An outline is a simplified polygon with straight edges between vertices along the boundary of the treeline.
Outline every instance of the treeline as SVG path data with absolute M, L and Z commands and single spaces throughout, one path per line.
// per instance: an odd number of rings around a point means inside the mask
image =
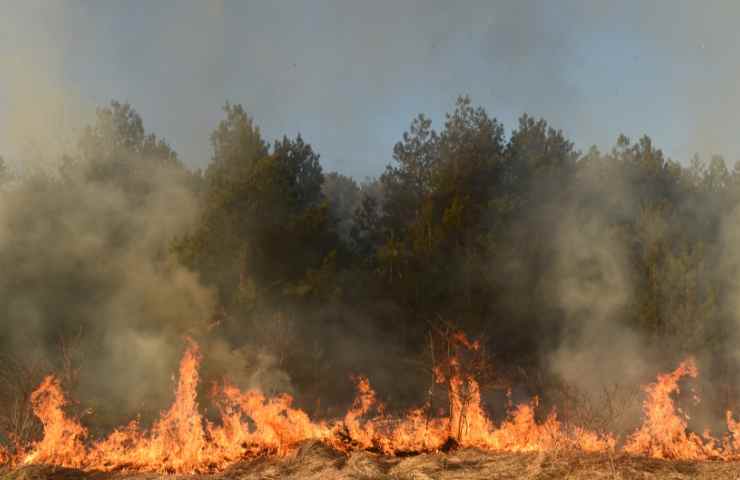
M 33 346 L 41 333 L 45 345 L 82 330 L 101 349 L 112 327 L 121 343 L 140 341 L 152 332 L 219 336 L 224 370 L 261 367 L 249 377 L 251 381 L 295 390 L 301 402 L 316 402 L 321 396 L 351 397 L 350 373 L 366 373 L 393 398 L 407 399 L 423 380 L 397 383 L 425 353 L 428 332 L 450 324 L 484 340 L 496 364 L 576 378 L 571 359 L 581 359 L 602 376 L 600 361 L 611 358 L 603 367 L 617 370 L 626 355 L 670 361 L 687 354 L 699 355 L 718 380 L 733 383 L 740 270 L 740 169 L 730 170 L 721 157 L 681 164 L 666 158 L 647 135 L 635 141 L 620 135 L 611 151 L 579 151 L 567 136 L 544 121 L 524 114 L 510 132 L 484 109 L 461 97 L 438 131 L 423 114 L 414 119 L 392 151 L 392 161 L 378 178 L 361 182 L 339 173 L 323 171 L 318 152 L 300 136 L 269 141 L 241 105 L 226 105 L 224 117 L 211 135 L 212 157 L 203 172 L 186 169 L 166 142 L 145 132 L 141 118 L 129 105 L 114 103 L 98 110 L 97 121 L 82 134 L 77 154 L 63 158 L 58 172 L 13 176 L 2 170 L 5 238 L 0 238 L 1 298 L 9 307 L 8 326 L 37 322 L 44 328 L 21 329 Z M 4 349 L 13 351 L 20 335 L 4 332 Z M 99 382 L 104 372 L 98 371 L 86 383 Z M 115 315 L 115 324 L 100 317 Z

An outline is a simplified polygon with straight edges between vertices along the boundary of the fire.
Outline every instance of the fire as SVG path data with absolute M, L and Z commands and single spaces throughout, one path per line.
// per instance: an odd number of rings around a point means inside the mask
M 645 419 L 642 426 L 630 436 L 624 448 L 624 452 L 665 459 L 700 460 L 737 458 L 740 445 L 738 434 L 740 431 L 729 410 L 726 415 L 728 429 L 734 438 L 733 442 L 726 439 L 722 444 L 707 431 L 700 435 L 687 431 L 688 415 L 677 409 L 671 395 L 679 392 L 679 382 L 683 377 L 695 378 L 699 375 L 694 358 L 685 359 L 672 373 L 658 375 L 657 381 L 645 387 L 646 398 L 643 405 Z
M 692 459 L 705 458 L 705 444 L 697 435 L 687 432 L 687 418 L 678 412 L 670 395 L 679 391 L 678 381 L 685 377 L 697 378 L 698 372 L 694 359 L 688 359 L 683 362 L 672 373 L 659 375 L 656 382 L 645 387 L 647 397 L 644 402 L 643 408 L 645 416 L 645 421 L 638 431 L 634 432 L 625 446 L 625 451 L 629 453 L 640 454 L 656 458 L 685 458 Z
M 199 378 L 198 371 L 200 356 L 197 346 L 191 342 L 180 363 L 180 374 L 174 403 L 155 424 L 148 436 L 141 433 L 136 422 L 130 423 L 126 428 L 116 431 L 103 441 L 93 446 L 86 456 L 86 466 L 98 469 L 131 468 L 139 470 L 153 469 L 159 471 L 190 472 L 201 471 L 209 459 L 204 456 L 208 449 L 203 420 L 199 412 L 196 397 L 196 390 Z
M 412 452 L 434 452 L 450 444 L 496 451 L 521 452 L 573 449 L 588 452 L 615 451 L 618 442 L 614 435 L 563 425 L 553 410 L 541 421 L 537 420 L 538 399 L 516 406 L 509 406 L 507 418 L 496 426 L 483 407 L 480 383 L 462 361 L 456 349 L 476 352 L 481 346 L 459 333 L 451 337 L 453 354 L 444 362 L 434 367 L 434 382 L 447 385 L 448 415 L 432 416 L 430 403 L 411 410 L 401 417 L 389 416 L 366 377 L 356 377 L 357 394 L 353 405 L 342 419 L 328 423 L 312 420 L 306 412 L 293 407 L 290 395 L 268 397 L 258 390 L 243 391 L 227 382 L 214 388 L 214 399 L 221 415 L 218 422 L 210 422 L 201 415 L 197 399 L 201 355 L 196 342 L 189 341 L 181 361 L 174 401 L 149 430 L 142 430 L 135 420 L 98 441 L 91 440 L 84 426 L 64 412 L 67 401 L 59 381 L 55 376 L 47 376 L 31 396 L 33 411 L 43 425 L 43 438 L 35 444 L 16 448 L 16 454 L 0 447 L 0 462 L 13 465 L 40 463 L 91 470 L 110 470 L 180 473 L 201 473 L 217 471 L 250 456 L 265 454 L 284 456 L 292 453 L 300 443 L 309 440 L 321 441 L 339 450 L 370 449 L 389 455 Z M 695 460 L 738 458 L 740 449 L 740 424 L 727 412 L 728 435 L 721 443 L 707 433 L 700 436 L 687 430 L 688 417 L 677 408 L 672 398 L 683 378 L 697 378 L 698 370 L 693 359 L 687 359 L 671 373 L 658 375 L 656 382 L 645 387 L 644 423 L 625 440 L 624 453 L 658 458 Z
M 286 394 L 271 398 L 265 397 L 263 393 L 253 390 L 244 393 L 234 386 L 226 385 L 223 390 L 222 427 L 210 426 L 209 433 L 215 444 L 226 450 L 233 450 L 234 445 L 252 445 L 257 451 L 270 451 L 282 455 L 287 454 L 294 445 L 307 440 L 326 440 L 330 435 L 330 430 L 324 423 L 314 423 L 304 411 L 292 408 L 292 398 Z M 247 424 L 240 419 L 244 414 L 254 422 L 254 431 L 250 432 Z M 241 457 L 245 452 L 234 451 L 232 456 Z
M 80 467 L 85 465 L 85 448 L 82 442 L 87 435 L 87 431 L 78 423 L 66 417 L 63 408 L 67 402 L 58 379 L 50 375 L 45 378 L 40 385 L 31 395 L 31 401 L 34 413 L 44 425 L 44 437 L 39 443 L 35 445 L 32 452 L 24 458 L 24 463 L 41 463 L 56 464 L 67 467 Z
M 3 446 L 0 446 L 0 465 L 8 464 L 11 460 L 11 456 L 7 449 Z

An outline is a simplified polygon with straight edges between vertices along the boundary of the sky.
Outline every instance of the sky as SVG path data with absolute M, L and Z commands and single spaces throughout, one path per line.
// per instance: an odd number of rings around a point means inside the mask
M 493 1 L 404 0 L 220 1 L 159 0 L 154 2 L 0 0 L 0 155 L 19 162 L 29 144 L 49 152 L 72 144 L 76 134 L 92 117 L 95 106 L 114 100 L 129 102 L 142 116 L 147 129 L 168 140 L 189 167 L 205 167 L 211 157 L 209 135 L 223 116 L 222 107 L 227 102 L 243 104 L 268 139 L 299 133 L 320 152 L 324 169 L 357 177 L 377 176 L 392 159 L 392 148 L 417 113 L 429 114 L 439 129 L 458 95 L 467 94 L 505 124 L 509 133 L 523 112 L 542 118 L 566 133 L 583 150 L 593 144 L 609 150 L 620 132 L 634 138 L 646 133 L 675 160 L 686 162 L 692 154 L 723 154 L 731 165 L 740 158 L 740 95 L 737 88 L 740 72 L 739 1 L 629 0 Z

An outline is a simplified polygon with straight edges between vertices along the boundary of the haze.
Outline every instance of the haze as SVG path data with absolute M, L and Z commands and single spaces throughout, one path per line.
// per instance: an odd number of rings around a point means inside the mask
M 458 94 L 467 94 L 508 126 L 523 112 L 543 117 L 570 136 L 582 150 L 593 144 L 608 149 L 620 132 L 635 137 L 646 132 L 674 159 L 684 163 L 694 154 L 722 153 L 731 165 L 740 155 L 740 144 L 735 133 L 739 109 L 736 18 L 740 12 L 737 2 L 643 1 L 604 2 L 576 1 L 461 2 L 435 1 L 206 2 L 186 1 L 136 2 L 21 2 L 2 0 L 0 11 L 0 153 L 12 162 L 27 145 L 68 144 L 76 129 L 88 122 L 95 107 L 114 99 L 128 102 L 145 118 L 148 129 L 169 141 L 189 167 L 204 167 L 211 157 L 208 135 L 221 116 L 220 108 L 226 101 L 243 104 L 269 137 L 300 132 L 322 155 L 323 167 L 356 177 L 377 176 L 388 162 L 400 132 L 419 111 L 431 115 L 437 128 Z M 48 122 L 66 128 L 38 128 Z

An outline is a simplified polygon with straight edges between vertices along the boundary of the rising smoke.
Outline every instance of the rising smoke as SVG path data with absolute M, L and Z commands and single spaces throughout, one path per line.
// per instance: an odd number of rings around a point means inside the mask
M 38 4 L 20 13 L 18 24 L 0 23 L 9 38 L 26 38 L 20 33 L 43 13 L 44 21 L 30 44 L 1 42 L 4 88 L 0 98 L 7 115 L 0 126 L 0 149 L 21 179 L 2 185 L 0 200 L 0 304 L 7 306 L 0 320 L 2 351 L 22 361 L 43 358 L 50 369 L 64 363 L 62 343 L 72 348 L 78 376 L 72 390 L 106 427 L 141 412 L 151 417 L 171 399 L 172 377 L 186 335 L 200 340 L 206 360 L 203 377 L 213 381 L 227 374 L 240 387 L 292 393 L 308 404 L 323 391 L 332 399 L 347 400 L 353 392 L 348 373 L 367 373 L 386 398 L 408 401 L 424 388 L 424 366 L 399 385 L 398 366 L 419 358 L 422 345 L 413 348 L 387 331 L 390 324 L 407 322 L 405 305 L 367 295 L 360 305 L 337 302 L 307 311 L 266 307 L 260 324 L 243 323 L 248 341 L 238 345 L 220 323 L 217 293 L 193 271 L 180 264 L 170 250 L 171 241 L 192 231 L 200 218 L 202 203 L 195 176 L 176 161 L 138 171 L 133 186 L 100 181 L 91 174 L 100 158 L 86 156 L 76 141 L 96 118 L 92 97 L 63 81 L 64 64 L 75 52 L 96 53 L 90 42 L 81 47 L 64 32 L 81 30 L 80 36 L 89 39 L 101 35 L 85 10 Z M 693 338 L 737 337 L 740 261 L 737 209 L 725 212 L 712 224 L 704 219 L 717 217 L 712 204 L 674 198 L 681 221 L 665 226 L 627 174 L 604 175 L 596 166 L 558 186 L 570 193 L 558 203 L 531 187 L 531 196 L 544 201 L 500 240 L 513 251 L 523 244 L 538 242 L 544 259 L 535 268 L 527 254 L 513 254 L 485 265 L 494 284 L 502 284 L 500 317 L 487 319 L 503 332 L 526 331 L 535 325 L 542 334 L 527 356 L 537 356 L 538 366 L 595 397 L 615 378 L 627 386 L 642 383 L 653 375 L 657 364 L 673 362 L 678 355 L 696 350 Z M 310 53 L 296 60 L 294 51 L 305 30 L 275 45 L 255 33 L 246 48 L 256 45 L 261 73 L 250 99 L 271 130 L 286 129 L 292 111 L 321 113 L 311 124 L 320 143 L 337 142 L 337 155 L 368 157 L 376 142 L 366 134 L 374 128 L 364 114 L 391 102 L 383 97 L 393 81 L 418 87 L 420 72 L 406 65 L 420 64 L 429 84 L 448 85 L 451 81 L 446 63 L 470 34 L 485 60 L 494 64 L 499 94 L 468 84 L 468 88 L 507 110 L 534 110 L 601 144 L 614 126 L 610 123 L 595 134 L 598 123 L 574 72 L 573 50 L 594 32 L 618 24 L 624 11 L 567 2 L 559 22 L 546 15 L 542 1 L 517 4 L 430 17 L 412 31 L 405 21 L 386 22 L 391 7 L 341 7 L 339 16 L 370 19 L 358 30 L 347 24 L 341 34 L 358 54 L 340 49 L 336 59 Z M 172 121 L 192 163 L 204 167 L 208 143 L 197 135 L 214 127 L 198 113 L 216 109 L 226 92 L 226 37 L 213 34 L 191 39 L 193 29 L 180 27 L 169 34 L 158 31 L 154 60 L 171 53 L 177 77 L 162 78 L 168 106 L 190 112 L 158 123 Z M 627 28 L 641 46 L 634 61 L 649 63 L 657 52 L 667 52 L 674 63 L 719 61 L 733 31 L 730 16 L 692 5 L 680 10 L 666 4 L 662 16 L 629 14 L 640 21 Z M 701 78 L 692 77 L 668 88 L 689 119 L 686 144 L 676 147 L 680 152 L 736 149 L 730 130 L 737 120 L 736 67 L 722 62 L 720 79 L 714 80 L 711 97 Z M 675 317 L 685 328 L 663 343 L 642 333 L 630 319 L 651 315 L 637 307 L 647 287 L 636 272 L 635 260 L 669 245 L 679 223 L 689 236 L 709 240 L 703 265 L 693 261 L 694 249 L 664 269 L 684 269 L 686 283 L 658 285 L 663 302 L 660 318 Z M 224 5 L 208 5 L 206 31 L 222 33 L 226 26 Z M 712 304 L 692 305 L 688 298 L 705 284 L 719 285 Z M 430 100 L 434 112 L 452 95 L 446 88 L 415 95 Z M 366 126 L 347 138 L 325 133 L 347 123 Z M 678 24 L 693 32 L 667 44 L 668 30 Z M 614 225 L 636 218 L 641 230 L 633 236 Z M 147 154 L 129 152 L 118 161 L 148 163 Z M 415 18 L 420 5 L 406 6 L 396 18 Z M 195 7 L 181 14 L 187 26 L 203 12 Z M 619 118 L 619 128 L 643 128 L 635 118 Z M 703 368 L 716 369 L 713 350 L 700 359 Z M 317 365 L 323 368 L 323 383 L 309 385 L 319 374 L 304 371 Z M 503 349 L 516 341 L 504 335 L 490 341 Z M 342 92 L 351 102 L 331 102 L 328 93 Z M 351 82 L 325 85 L 345 72 Z M 348 237 L 353 219 L 344 218 L 343 235 Z M 330 35 L 318 41 L 318 48 L 337 41 Z M 349 277 L 347 284 L 362 285 L 366 277 Z M 393 97 L 414 97 L 398 86 Z M 695 18 L 707 15 L 713 20 L 698 26 Z M 726 354 L 737 361 L 738 351 L 728 346 Z M 284 73 L 295 61 L 298 74 Z M 573 33 L 574 18 L 585 27 Z M 329 102 L 346 105 L 335 109 L 324 108 Z M 464 271 L 457 263 L 449 271 Z M 450 281 L 465 281 L 462 273 Z M 187 62 L 191 53 L 200 61 Z M 537 321 L 516 323 L 526 317 Z

